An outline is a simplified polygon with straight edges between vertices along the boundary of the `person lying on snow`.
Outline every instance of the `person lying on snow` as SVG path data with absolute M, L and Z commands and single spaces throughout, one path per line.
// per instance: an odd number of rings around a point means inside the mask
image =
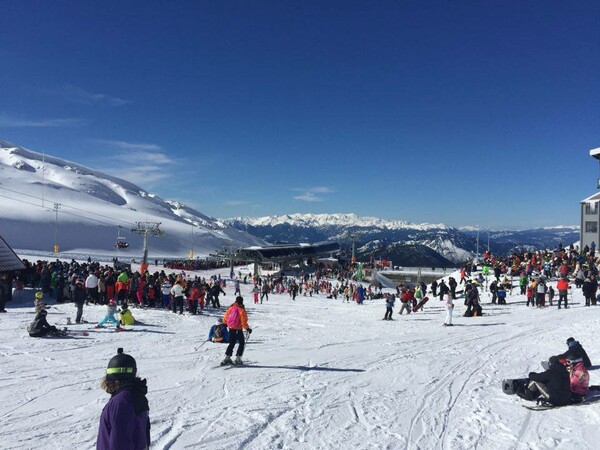
M 219 318 L 216 324 L 212 326 L 209 332 L 208 339 L 209 341 L 214 342 L 229 343 L 229 332 L 226 325 L 223 322 L 221 318 Z
M 549 368 L 544 372 L 539 373 L 533 372 L 529 373 L 528 379 L 523 382 L 517 389 L 517 395 L 526 400 L 542 400 L 556 406 L 563 406 L 571 403 L 573 395 L 571 389 L 569 372 L 556 356 L 552 356 L 549 361 Z

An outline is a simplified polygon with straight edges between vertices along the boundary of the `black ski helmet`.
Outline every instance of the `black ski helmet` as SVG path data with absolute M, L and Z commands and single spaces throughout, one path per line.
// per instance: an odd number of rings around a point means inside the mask
M 137 371 L 137 367 L 135 359 L 131 356 L 123 353 L 123 348 L 118 348 L 116 355 L 110 359 L 106 371 L 106 377 L 108 381 L 114 381 L 135 378 Z

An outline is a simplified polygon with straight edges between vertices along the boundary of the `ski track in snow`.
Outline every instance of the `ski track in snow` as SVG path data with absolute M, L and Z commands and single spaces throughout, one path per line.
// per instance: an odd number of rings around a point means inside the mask
M 567 311 L 525 308 L 521 296 L 513 296 L 506 307 L 484 306 L 485 316 L 478 318 L 459 317 L 464 308 L 457 300 L 454 328 L 442 327 L 445 312 L 438 301 L 429 302 L 424 311 L 381 321 L 385 308 L 382 300 L 368 301 L 363 306 L 327 299 L 323 296 L 299 297 L 293 303 L 287 295 L 270 294 L 270 301 L 255 306 L 250 300 L 250 284 L 242 287 L 253 332 L 245 352 L 246 367 L 219 368 L 226 346 L 205 342 L 209 328 L 224 311 L 208 310 L 195 317 L 163 311 L 134 309 L 134 316 L 145 323 L 143 332 L 125 333 L 101 332 L 66 340 L 28 338 L 25 329 L 32 317 L 29 298 L 20 305 L 9 305 L 9 313 L 0 317 L 1 346 L 0 391 L 1 448 L 33 449 L 49 438 L 56 449 L 94 449 L 99 416 L 109 397 L 98 386 L 107 363 L 120 345 L 137 359 L 139 375 L 148 380 L 152 428 L 152 449 L 373 449 L 506 449 L 593 448 L 600 435 L 594 430 L 600 418 L 600 404 L 542 412 L 527 411 L 518 397 L 503 395 L 499 381 L 540 370 L 539 361 L 564 350 L 564 339 L 575 333 L 595 363 L 600 357 L 593 344 L 600 321 L 600 308 L 583 308 L 579 290 L 574 295 L 575 304 Z M 50 308 L 49 321 L 55 323 L 74 315 L 74 305 L 64 304 Z M 101 319 L 104 307 L 85 306 L 83 315 L 90 321 Z M 228 285 L 222 304 L 227 306 L 233 298 L 233 285 Z M 596 372 L 591 371 L 591 384 L 599 384 Z M 92 329 L 93 324 L 76 329 Z

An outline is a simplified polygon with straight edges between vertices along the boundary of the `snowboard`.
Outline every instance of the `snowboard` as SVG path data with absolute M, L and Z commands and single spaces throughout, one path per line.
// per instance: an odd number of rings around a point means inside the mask
M 502 382 L 502 389 L 505 394 L 510 395 L 516 395 L 519 390 L 523 390 L 529 380 L 528 378 L 521 378 L 519 379 L 504 379 Z
M 429 297 L 426 296 L 414 307 L 412 311 L 415 312 L 416 312 L 420 309 L 428 302 L 429 298 Z

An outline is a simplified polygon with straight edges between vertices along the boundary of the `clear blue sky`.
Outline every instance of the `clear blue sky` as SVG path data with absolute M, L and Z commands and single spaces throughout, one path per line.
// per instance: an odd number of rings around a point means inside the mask
M 498 227 L 527 227 L 578 223 L 578 201 L 595 192 L 599 165 L 587 155 L 591 148 L 600 147 L 600 1 L 509 1 L 417 0 L 405 1 L 100 1 L 0 1 L 0 139 L 99 169 L 132 181 L 164 198 L 181 200 L 215 217 L 299 213 L 349 212 L 410 221 Z

